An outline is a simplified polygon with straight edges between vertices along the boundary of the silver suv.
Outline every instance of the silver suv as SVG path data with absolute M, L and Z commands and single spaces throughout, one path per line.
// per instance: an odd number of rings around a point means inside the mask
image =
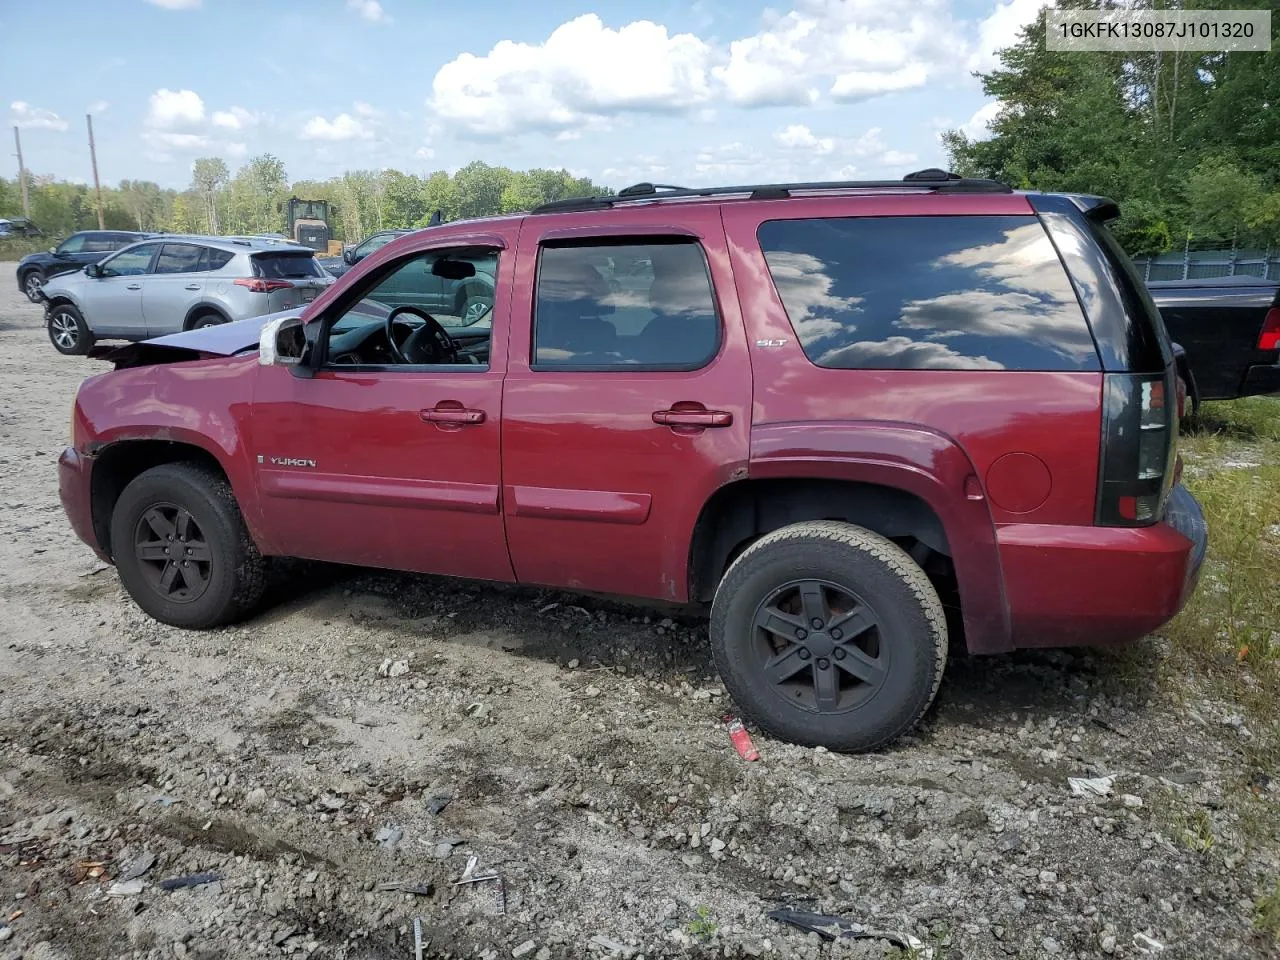
M 54 347 L 63 354 L 85 354 L 98 339 L 138 340 L 278 312 L 309 302 L 335 280 L 318 265 L 311 249 L 266 238 L 167 236 L 133 244 L 80 271 L 55 277 L 44 284 L 39 295 L 45 304 L 47 332 Z

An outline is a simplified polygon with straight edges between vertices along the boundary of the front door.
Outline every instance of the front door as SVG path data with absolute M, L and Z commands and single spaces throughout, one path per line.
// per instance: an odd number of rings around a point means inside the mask
M 143 338 L 148 334 L 143 315 L 143 286 L 148 279 L 152 263 L 161 246 L 159 243 L 147 243 L 128 248 L 100 262 L 102 275 L 85 288 L 84 314 L 87 324 L 96 335 Z
M 519 581 L 682 602 L 687 598 L 689 545 L 702 504 L 721 486 L 746 474 L 751 416 L 751 371 L 718 210 L 688 208 L 679 219 L 688 232 L 668 231 L 669 213 L 657 207 L 631 236 L 615 232 L 593 237 L 558 229 L 553 218 L 525 222 L 512 305 L 511 362 L 504 390 L 504 502 L 511 555 Z
M 430 275 L 443 261 L 449 271 L 504 268 L 500 249 L 436 247 L 407 254 L 380 267 L 311 322 L 316 328 L 311 376 L 287 367 L 262 367 L 254 399 L 251 434 L 261 499 L 263 539 L 270 552 L 360 565 L 506 581 L 513 579 L 500 512 L 500 429 L 507 301 L 499 296 L 495 311 L 464 329 L 430 317 L 431 289 L 411 297 L 412 279 Z M 384 290 L 395 290 L 395 303 L 384 303 Z
M 205 273 L 209 268 L 208 249 L 190 243 L 166 243 L 155 262 L 153 274 L 147 278 L 143 293 L 143 313 L 149 337 L 179 332 L 183 329 L 188 307 L 200 299 L 204 291 Z

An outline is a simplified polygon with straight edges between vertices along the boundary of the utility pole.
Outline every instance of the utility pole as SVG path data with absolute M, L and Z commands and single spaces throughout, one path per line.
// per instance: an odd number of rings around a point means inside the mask
M 105 226 L 101 192 L 98 170 L 96 159 L 96 153 L 91 114 L 86 114 L 90 152 L 96 195 L 98 224 L 100 230 L 105 230 Z
M 25 166 L 23 160 L 20 139 L 19 127 L 15 124 L 14 129 L 15 142 L 19 167 L 19 177 L 21 185 L 21 192 L 23 208 L 23 214 L 25 218 L 29 219 L 30 215 L 28 185 Z

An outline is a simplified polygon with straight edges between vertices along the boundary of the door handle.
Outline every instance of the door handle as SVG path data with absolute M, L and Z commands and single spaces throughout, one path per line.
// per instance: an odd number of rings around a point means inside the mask
M 138 290 L 142 289 L 140 284 L 131 284 L 126 286 L 126 290 Z
M 727 411 L 700 409 L 668 409 L 656 411 L 652 414 L 653 423 L 675 427 L 726 427 L 733 424 L 733 414 Z
M 190 291 L 197 291 L 203 288 L 199 284 L 189 284 L 185 285 L 184 289 Z
M 482 424 L 486 419 L 486 413 L 482 410 L 457 406 L 445 406 L 441 404 L 434 408 L 425 409 L 420 411 L 420 417 L 424 422 L 465 425 Z

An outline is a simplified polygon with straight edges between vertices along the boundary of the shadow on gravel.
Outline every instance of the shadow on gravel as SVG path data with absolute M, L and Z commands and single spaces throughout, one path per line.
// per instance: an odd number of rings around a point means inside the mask
M 693 609 L 640 605 L 616 599 L 578 595 L 537 588 L 478 583 L 441 577 L 395 573 L 307 561 L 276 561 L 259 621 L 272 622 L 296 615 L 318 619 L 341 617 L 381 621 L 387 629 L 427 634 L 436 639 L 465 643 L 474 635 L 484 635 L 508 654 L 562 664 L 575 659 L 586 665 L 622 670 L 669 682 L 686 679 L 695 684 L 716 675 L 706 636 L 706 616 Z M 1122 650 L 1029 650 L 993 656 L 969 656 L 955 642 L 937 702 L 925 721 L 925 731 L 953 725 L 1006 730 L 1029 719 L 1081 722 L 1093 697 L 1104 694 L 1131 712 L 1140 712 L 1155 694 L 1159 656 L 1146 642 Z

